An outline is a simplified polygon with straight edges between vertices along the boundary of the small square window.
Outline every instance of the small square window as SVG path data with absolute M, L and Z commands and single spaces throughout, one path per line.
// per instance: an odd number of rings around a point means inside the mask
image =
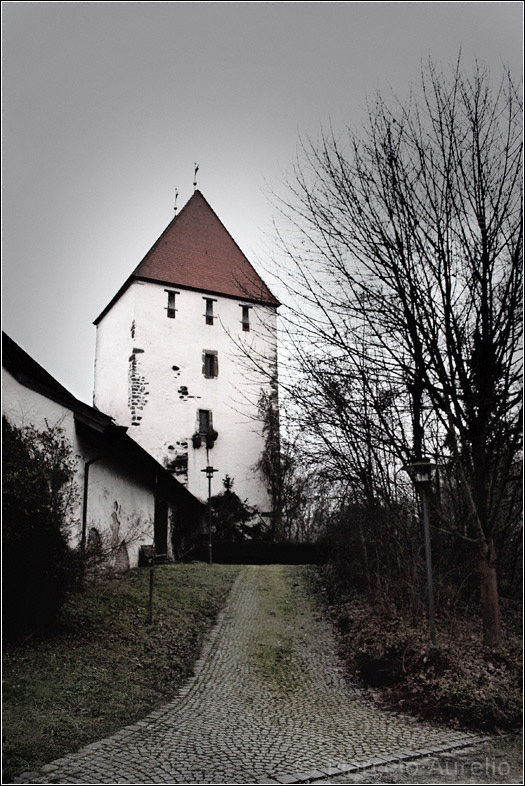
M 218 356 L 216 351 L 205 351 L 203 354 L 203 373 L 206 378 L 212 378 L 217 377 L 218 373 Z

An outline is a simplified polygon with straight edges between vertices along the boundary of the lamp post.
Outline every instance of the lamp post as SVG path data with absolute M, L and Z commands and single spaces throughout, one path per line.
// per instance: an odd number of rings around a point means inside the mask
M 214 473 L 220 470 L 213 468 L 210 464 L 207 467 L 201 470 L 201 472 L 205 472 L 208 479 L 208 562 L 211 566 L 212 562 L 212 534 L 211 521 L 212 517 L 211 506 L 211 482 Z
M 425 556 L 427 583 L 430 635 L 432 647 L 436 647 L 435 636 L 435 623 L 431 553 L 427 491 L 430 485 L 435 465 L 428 459 L 421 459 L 404 466 L 403 469 L 407 471 L 420 495 L 422 506 L 425 549 Z

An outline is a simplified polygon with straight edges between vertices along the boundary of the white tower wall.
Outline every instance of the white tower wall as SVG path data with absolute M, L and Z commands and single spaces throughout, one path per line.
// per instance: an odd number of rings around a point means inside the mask
M 164 465 L 199 498 L 207 499 L 208 482 L 202 469 L 209 463 L 218 469 L 212 482 L 212 495 L 223 491 L 222 479 L 227 475 L 234 479 L 234 492 L 264 513 L 271 511 L 271 501 L 264 483 L 254 467 L 265 447 L 257 405 L 262 391 L 270 392 L 268 372 L 276 369 L 276 309 L 230 297 L 134 280 L 97 325 L 94 405 L 128 427 L 130 435 Z M 211 411 L 213 429 L 219 434 L 208 456 L 204 442 L 200 448 L 193 447 L 192 437 L 199 429 L 199 410 Z M 216 356 L 217 374 L 208 379 L 205 375 L 205 352 Z M 175 318 L 167 317 L 168 291 L 175 292 Z M 213 300 L 213 324 L 206 324 L 206 299 Z M 243 306 L 248 306 L 250 329 L 245 331 L 242 324 Z M 259 373 L 255 368 L 262 363 L 265 373 Z

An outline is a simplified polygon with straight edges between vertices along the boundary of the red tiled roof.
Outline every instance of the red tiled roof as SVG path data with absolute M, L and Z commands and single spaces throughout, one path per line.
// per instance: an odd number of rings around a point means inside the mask
M 179 214 L 171 222 L 131 275 L 143 279 L 158 281 L 176 286 L 196 289 L 277 306 L 279 302 L 272 294 L 223 225 L 200 191 L 196 190 Z

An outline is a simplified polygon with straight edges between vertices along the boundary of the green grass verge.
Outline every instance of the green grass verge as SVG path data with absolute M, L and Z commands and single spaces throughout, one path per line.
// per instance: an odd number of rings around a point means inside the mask
M 298 606 L 304 601 L 302 595 L 304 577 L 309 569 L 304 566 L 270 565 L 265 567 L 256 611 L 256 624 L 253 629 L 258 633 L 250 643 L 250 658 L 252 664 L 264 681 L 267 690 L 272 691 L 276 697 L 286 696 L 292 691 L 296 690 L 301 681 L 298 671 L 300 667 L 294 659 L 294 622 Z
M 223 605 L 240 568 L 236 566 L 196 564 L 156 566 L 154 582 L 153 624 L 147 624 L 149 588 L 149 569 L 140 569 L 117 581 L 94 587 L 70 597 L 63 608 L 57 629 L 45 638 L 6 648 L 3 661 L 3 735 L 4 783 L 24 770 L 31 770 L 91 742 L 102 738 L 131 723 L 171 698 L 190 674 L 209 630 Z

